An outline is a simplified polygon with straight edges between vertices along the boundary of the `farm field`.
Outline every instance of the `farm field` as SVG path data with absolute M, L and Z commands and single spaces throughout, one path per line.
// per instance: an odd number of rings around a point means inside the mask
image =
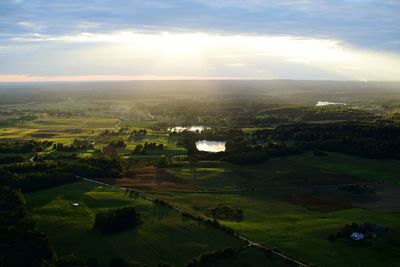
M 27 194 L 27 202 L 34 219 L 38 223 L 39 229 L 48 233 L 54 243 L 55 247 L 60 255 L 66 255 L 73 254 L 83 260 L 92 257 L 98 257 L 101 263 L 106 264 L 113 257 L 121 257 L 128 261 L 135 260 L 155 266 L 158 262 L 169 262 L 178 266 L 182 266 L 190 260 L 203 252 L 221 249 L 228 247 L 239 247 L 245 245 L 242 241 L 204 224 L 184 218 L 167 208 L 139 198 L 135 199 L 125 195 L 125 191 L 100 186 L 86 182 L 82 182 Z M 128 206 L 135 206 L 142 215 L 144 223 L 136 230 L 132 230 L 108 236 L 104 236 L 92 228 L 96 212 L 110 208 Z M 72 206 L 75 202 L 80 203 L 78 207 Z
M 208 161 L 202 161 L 193 166 L 192 164 L 187 164 L 181 167 L 169 168 L 167 172 L 187 182 L 204 189 L 239 189 L 243 190 L 260 189 L 266 189 L 270 187 L 290 186 L 295 187 L 325 186 L 352 183 L 385 182 L 395 184 L 399 184 L 400 162 L 396 160 L 373 160 L 336 153 L 327 153 L 327 155 L 322 157 L 315 156 L 311 153 L 304 154 L 282 158 L 273 158 L 264 163 L 255 165 L 244 166 L 240 166 L 224 162 Z
M 241 209 L 244 214 L 243 220 L 239 222 L 222 220 L 222 223 L 231 227 L 241 234 L 249 239 L 267 246 L 273 246 L 295 257 L 300 258 L 308 262 L 322 266 L 396 266 L 400 259 L 397 249 L 382 258 L 382 251 L 378 252 L 374 251 L 374 247 L 363 248 L 353 247 L 341 240 L 329 241 L 328 234 L 334 234 L 346 224 L 370 222 L 382 224 L 400 232 L 399 211 L 383 212 L 354 207 L 348 204 L 316 196 L 309 192 L 293 191 L 287 192 L 262 192 L 203 194 L 187 193 L 161 193 L 157 196 L 180 206 L 205 214 L 211 208 L 224 205 Z
M 88 258 L 98 259 L 101 267 L 108 267 L 114 257 L 130 263 L 134 260 L 152 267 L 161 262 L 170 263 L 176 267 L 203 260 L 201 267 L 248 267 L 305 265 L 327 267 L 345 266 L 400 267 L 400 126 L 398 102 L 394 101 L 387 105 L 377 96 L 363 95 L 359 99 L 359 91 L 341 91 L 341 84 L 333 94 L 300 86 L 298 90 L 304 90 L 304 100 L 296 89 L 283 98 L 276 98 L 263 89 L 251 90 L 243 94 L 227 90 L 204 92 L 190 88 L 184 95 L 180 90 L 150 92 L 145 82 L 139 91 L 122 89 L 111 96 L 107 90 L 94 94 L 89 83 L 74 91 L 60 89 L 65 95 L 60 97 L 52 90 L 25 95 L 20 104 L 14 102 L 20 95 L 5 94 L 0 119 L 0 188 L 7 198 L 0 198 L 0 208 L 9 209 L 1 226 L 8 231 L 19 222 L 31 218 L 31 224 L 18 225 L 19 232 L 41 231 L 25 244 L 34 251 L 36 242 L 48 242 L 51 260 L 56 267 L 69 255 L 75 255 L 83 267 Z M 124 214 L 118 215 L 122 207 L 135 206 L 144 222 L 134 230 L 121 229 L 113 223 L 113 219 L 130 221 Z M 107 220 L 115 234 L 103 234 L 93 228 L 96 213 L 110 210 Z M 315 107 L 316 101 L 339 98 L 346 98 L 346 106 Z M 135 191 L 159 200 L 152 201 L 137 197 Z M 28 212 L 19 214 L 20 219 L 14 219 L 14 211 L 24 211 L 26 206 Z M 364 239 L 354 240 L 352 233 L 364 234 Z M 46 234 L 48 238 L 40 239 L 40 233 Z M 17 244 L 8 251 L 18 251 Z M 136 221 L 127 227 L 136 227 Z M 30 99 L 36 95 L 36 102 Z M 15 234 L 9 231 L 9 238 Z

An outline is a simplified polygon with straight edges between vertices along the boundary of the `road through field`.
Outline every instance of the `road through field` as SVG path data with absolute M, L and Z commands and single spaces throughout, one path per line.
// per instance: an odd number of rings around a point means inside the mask
M 257 247 L 264 249 L 265 249 L 278 256 L 299 266 L 304 267 L 309 266 L 309 264 L 307 264 L 291 257 L 282 253 L 272 249 L 272 248 L 253 241 L 243 236 L 236 233 L 235 236 L 240 239 L 248 243 L 248 246 L 252 246 Z M 143 192 L 134 189 L 122 187 L 115 186 L 105 183 L 90 179 L 77 176 L 80 179 L 89 182 L 99 184 L 101 185 L 119 189 L 124 191 L 129 190 L 133 191 L 143 198 L 150 201 L 154 201 L 157 200 L 153 197 L 143 193 Z M 187 211 L 176 206 L 172 205 L 169 207 L 180 214 L 189 214 L 195 217 L 201 216 L 201 215 L 195 212 L 191 211 Z

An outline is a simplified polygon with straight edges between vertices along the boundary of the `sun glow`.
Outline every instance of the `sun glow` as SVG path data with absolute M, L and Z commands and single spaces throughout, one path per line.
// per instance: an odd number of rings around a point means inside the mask
M 162 79 L 167 77 L 211 77 L 218 78 L 225 77 L 263 79 L 288 78 L 304 77 L 308 75 L 317 79 L 321 73 L 333 74 L 340 79 L 363 80 L 397 80 L 400 75 L 400 58 L 397 54 L 383 53 L 376 53 L 352 47 L 339 40 L 289 36 L 247 35 L 205 32 L 154 32 L 132 31 L 119 31 L 108 33 L 82 33 L 74 35 L 54 36 L 36 34 L 15 39 L 16 42 L 28 43 L 32 46 L 41 45 L 51 57 L 52 51 L 62 44 L 69 53 L 57 54 L 59 65 L 58 75 L 37 75 L 42 77 L 47 76 L 62 76 L 71 78 L 75 76 L 100 78 L 101 76 L 118 77 L 153 77 Z M 48 67 L 55 67 L 45 60 L 38 60 L 37 70 L 42 66 Z M 16 81 L 18 74 L 0 75 L 0 80 L 4 81 L 12 77 Z M 36 75 L 25 76 L 25 80 Z

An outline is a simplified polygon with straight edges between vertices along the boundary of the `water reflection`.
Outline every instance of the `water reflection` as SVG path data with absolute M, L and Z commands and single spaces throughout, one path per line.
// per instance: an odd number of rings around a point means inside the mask
M 342 105 L 346 106 L 347 105 L 346 103 L 332 102 L 322 101 L 318 101 L 316 105 L 317 106 L 322 106 L 337 105 Z
M 202 141 L 198 141 L 194 144 L 196 144 L 196 148 L 200 151 L 213 152 L 211 153 L 224 152 L 226 149 L 226 142 L 224 141 L 214 141 L 200 140 Z
M 210 127 L 202 126 L 187 126 L 189 127 L 175 126 L 177 127 L 172 127 L 168 128 L 168 131 L 173 132 L 177 132 L 179 133 L 185 131 L 197 132 L 201 132 L 207 129 L 211 129 Z

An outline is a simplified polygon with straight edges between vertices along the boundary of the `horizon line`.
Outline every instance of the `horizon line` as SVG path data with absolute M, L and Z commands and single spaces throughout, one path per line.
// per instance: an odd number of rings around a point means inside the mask
M 213 76 L 166 76 L 144 75 L 140 76 L 122 75 L 84 75 L 46 76 L 36 76 L 24 74 L 9 75 L 5 74 L 0 74 L 0 84 L 15 83 L 43 83 L 72 82 L 70 83 L 79 82 L 120 82 L 127 81 L 125 82 L 134 81 L 230 81 L 228 80 L 235 81 L 319 81 L 342 82 L 400 82 L 400 80 L 366 80 L 344 79 L 309 79 L 305 78 L 301 79 L 295 78 L 273 78 L 251 77 Z

